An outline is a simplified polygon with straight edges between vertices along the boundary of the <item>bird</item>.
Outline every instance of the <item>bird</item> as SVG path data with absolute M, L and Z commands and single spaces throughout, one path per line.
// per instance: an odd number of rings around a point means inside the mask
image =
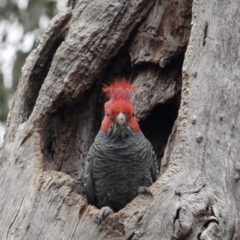
M 88 204 L 93 205 L 101 209 L 99 216 L 100 221 L 104 219 L 111 213 L 118 211 L 124 207 L 139 194 L 152 194 L 148 187 L 152 185 L 159 176 L 159 167 L 157 161 L 157 157 L 150 142 L 145 137 L 140 128 L 135 115 L 135 108 L 130 98 L 132 91 L 137 87 L 123 77 L 122 79 L 115 79 L 112 83 L 103 85 L 103 90 L 109 99 L 104 105 L 104 117 L 102 121 L 101 127 L 86 157 L 85 165 L 84 184 L 85 192 Z

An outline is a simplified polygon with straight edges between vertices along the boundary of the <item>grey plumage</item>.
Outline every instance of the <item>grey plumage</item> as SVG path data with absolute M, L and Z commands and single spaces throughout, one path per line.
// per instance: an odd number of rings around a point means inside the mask
M 93 143 L 86 158 L 85 175 L 85 190 L 88 203 L 101 208 L 107 205 L 115 211 L 121 210 L 125 205 L 138 195 L 138 188 L 141 186 L 149 187 L 157 178 L 159 174 L 158 166 L 155 152 L 154 152 L 150 142 L 146 139 L 141 131 L 134 133 L 128 125 L 125 129 L 121 131 L 116 127 L 116 124 L 112 124 L 106 132 L 100 130 Z

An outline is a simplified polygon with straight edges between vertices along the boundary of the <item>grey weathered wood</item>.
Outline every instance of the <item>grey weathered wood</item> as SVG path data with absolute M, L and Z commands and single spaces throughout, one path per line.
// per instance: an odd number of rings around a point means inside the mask
M 163 161 L 166 169 L 162 176 L 162 180 L 176 179 L 180 188 L 175 194 L 179 197 L 174 206 L 179 210 L 174 225 L 176 238 L 186 238 L 193 239 L 197 236 L 201 239 L 233 239 L 235 221 L 238 216 L 239 206 L 239 183 L 237 177 L 239 158 L 239 149 L 238 145 L 239 139 L 239 108 L 238 99 L 240 87 L 238 79 L 240 72 L 236 67 L 239 63 L 237 56 L 238 42 L 234 40 L 239 38 L 238 27 L 239 3 L 235 2 L 201 1 L 194 1 L 193 8 L 192 30 L 183 68 L 183 76 L 182 99 L 175 134 L 174 141 L 169 142 L 169 150 Z M 166 226 L 170 221 L 165 221 Z
M 186 47 L 188 42 L 190 31 L 191 13 L 192 1 L 187 0 L 175 1 L 165 1 L 158 0 L 155 5 L 151 10 L 146 19 L 139 27 L 137 34 L 131 39 L 129 50 L 131 57 L 131 62 L 135 64 L 150 63 L 158 64 L 162 67 L 164 67 L 171 62 L 171 60 L 181 55 L 186 51 Z
M 96 1 L 77 1 L 54 18 L 36 47 L 27 59 L 13 103 L 8 120 L 8 127 L 4 142 L 0 152 L 0 218 L 1 222 L 0 233 L 1 239 L 90 239 L 225 239 L 239 239 L 239 176 L 240 172 L 239 153 L 240 124 L 239 119 L 240 76 L 238 42 L 239 37 L 240 7 L 238 1 L 194 1 L 192 9 L 192 28 L 188 44 L 191 16 L 191 1 L 155 1 L 140 0 L 118 1 Z M 112 214 L 99 225 L 97 219 L 100 210 L 86 204 L 82 187 L 84 158 L 99 128 L 104 100 L 101 90 L 102 83 L 120 76 L 128 76 L 138 87 L 132 97 L 141 125 L 160 155 L 169 133 L 172 129 L 162 161 L 161 176 L 151 188 L 154 196 L 139 196 L 117 213 Z M 173 126 L 174 116 L 169 117 L 162 106 L 169 106 L 173 109 L 180 107 L 177 120 Z M 156 35 L 160 28 L 164 37 L 164 41 L 151 45 L 152 37 Z M 150 36 L 145 36 L 146 44 L 142 45 L 141 39 L 144 30 Z M 163 120 L 156 123 L 151 121 L 160 118 L 155 113 L 163 115 Z M 183 53 L 187 47 L 182 67 Z M 181 89 L 181 101 L 179 106 L 179 97 Z M 159 13 L 155 19 L 153 13 Z

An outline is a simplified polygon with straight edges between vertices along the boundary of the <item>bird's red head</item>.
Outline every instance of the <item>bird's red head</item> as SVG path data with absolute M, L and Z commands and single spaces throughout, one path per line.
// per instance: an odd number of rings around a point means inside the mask
M 110 99 L 106 102 L 104 106 L 105 114 L 104 118 L 102 122 L 101 129 L 103 131 L 107 131 L 108 128 L 114 123 L 125 124 L 125 122 L 129 125 L 134 132 L 136 132 L 140 131 L 140 130 L 139 126 L 135 117 L 135 113 L 134 106 L 130 99 L 130 95 L 131 91 L 136 87 L 130 83 L 125 79 L 119 79 L 121 80 L 116 80 L 112 83 L 109 85 L 104 85 L 103 90 L 107 95 Z

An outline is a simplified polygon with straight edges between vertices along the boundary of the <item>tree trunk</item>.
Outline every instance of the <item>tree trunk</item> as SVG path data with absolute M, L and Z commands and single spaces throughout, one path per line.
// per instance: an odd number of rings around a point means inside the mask
M 0 151 L 0 195 L 1 239 L 57 239 L 126 239 L 130 240 L 137 239 L 240 239 L 239 201 L 240 151 L 239 143 L 240 129 L 239 114 L 240 110 L 239 57 L 239 40 L 240 4 L 236 1 L 209 1 L 165 0 L 161 1 L 147 0 L 130 0 L 126 1 L 108 0 L 78 1 L 69 2 L 72 7 L 67 8 L 55 17 L 26 61 L 8 118 L 6 137 Z M 86 204 L 83 187 L 84 158 L 100 127 L 105 99 L 101 89 L 103 84 L 119 77 L 125 77 L 131 80 L 137 87 L 132 96 L 141 128 L 145 135 L 152 143 L 161 164 L 161 176 L 151 188 L 153 196 L 138 196 L 120 211 L 112 214 L 99 225 L 97 218 L 100 209 Z

